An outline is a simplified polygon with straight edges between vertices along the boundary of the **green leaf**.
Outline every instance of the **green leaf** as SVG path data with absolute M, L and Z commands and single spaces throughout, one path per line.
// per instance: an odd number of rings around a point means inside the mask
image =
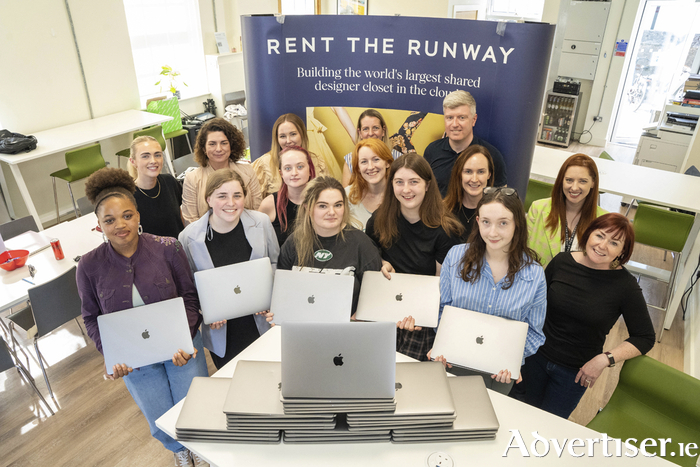
M 160 85 L 161 81 L 160 79 L 159 81 L 154 84 L 156 85 Z
M 173 86 L 171 84 L 170 91 L 171 93 L 175 94 L 177 91 L 177 89 Z

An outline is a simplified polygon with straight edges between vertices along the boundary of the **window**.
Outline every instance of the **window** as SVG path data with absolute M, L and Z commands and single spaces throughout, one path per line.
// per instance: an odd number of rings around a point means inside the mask
M 168 65 L 181 74 L 176 87 L 184 98 L 208 94 L 208 90 L 198 3 L 196 0 L 124 0 L 124 3 L 139 91 L 143 106 L 148 98 L 169 94 L 169 79 L 163 79 L 160 87 L 153 84 L 161 80 L 160 72 L 163 65 Z
M 315 0 L 280 0 L 281 9 L 280 13 L 284 15 L 311 15 L 315 14 Z
M 489 19 L 525 19 L 529 20 L 540 21 L 542 16 L 544 5 L 544 0 L 490 0 L 488 8 Z

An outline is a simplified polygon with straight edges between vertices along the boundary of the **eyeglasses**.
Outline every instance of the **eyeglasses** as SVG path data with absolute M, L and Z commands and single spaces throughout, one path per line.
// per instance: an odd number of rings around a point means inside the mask
M 507 196 L 517 195 L 517 190 L 513 188 L 509 187 L 485 187 L 483 191 L 484 194 L 488 194 L 500 192 Z

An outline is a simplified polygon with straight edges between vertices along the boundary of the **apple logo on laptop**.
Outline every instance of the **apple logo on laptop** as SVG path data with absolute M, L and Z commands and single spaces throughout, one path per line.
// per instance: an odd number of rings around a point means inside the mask
M 234 289 L 235 294 L 239 294 L 241 293 L 241 289 L 240 286 L 236 286 Z
M 308 297 L 308 299 L 307 299 L 309 304 L 314 304 L 315 302 L 315 298 L 313 294 L 312 296 Z
M 148 339 L 150 337 L 149 334 L 148 330 L 146 329 L 142 334 L 142 338 L 144 339 Z
M 403 389 L 402 388 L 402 384 L 400 382 L 396 382 L 395 385 L 395 390 Z
M 333 363 L 337 366 L 342 366 L 343 364 L 343 359 L 342 354 L 337 355 L 339 356 L 333 358 Z
M 402 293 L 398 293 L 400 294 L 397 294 L 395 298 L 396 298 L 396 301 L 402 301 Z
M 480 345 L 484 343 L 483 335 L 481 336 L 476 338 L 476 343 Z

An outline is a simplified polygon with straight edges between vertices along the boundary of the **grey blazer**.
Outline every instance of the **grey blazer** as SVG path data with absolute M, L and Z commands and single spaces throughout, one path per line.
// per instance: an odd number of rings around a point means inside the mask
M 280 251 L 277 238 L 269 218 L 266 214 L 245 209 L 241 215 L 240 221 L 243 225 L 245 236 L 252 248 L 251 260 L 269 256 L 274 272 Z M 211 209 L 206 214 L 196 221 L 188 225 L 179 235 L 179 241 L 183 246 L 193 273 L 197 271 L 215 268 L 205 243 L 206 233 Z M 219 356 L 224 356 L 226 351 L 226 325 L 217 330 L 211 329 L 209 325 L 202 324 L 202 331 L 204 346 Z M 255 315 L 255 322 L 261 335 L 270 328 L 269 324 L 262 315 Z

